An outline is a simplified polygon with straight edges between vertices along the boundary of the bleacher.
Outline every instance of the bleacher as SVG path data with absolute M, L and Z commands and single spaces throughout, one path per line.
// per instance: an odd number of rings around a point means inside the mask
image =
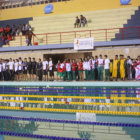
M 34 17 L 32 21 L 29 21 L 30 25 L 32 26 L 34 30 L 34 34 L 40 34 L 36 36 L 38 38 L 34 37 L 33 42 L 38 42 L 40 46 L 41 45 L 45 45 L 46 44 L 46 35 L 43 34 L 50 33 L 52 34 L 46 34 L 49 39 L 47 42 L 49 44 L 60 44 L 59 40 L 60 36 L 59 34 L 53 34 L 54 33 L 59 32 L 66 32 L 64 36 L 63 37 L 63 43 L 73 43 L 73 39 L 75 38 L 74 34 L 70 35 L 69 31 L 72 31 L 93 30 L 91 33 L 91 37 L 94 37 L 95 41 L 104 41 L 109 41 L 115 38 L 117 33 L 121 32 L 119 28 L 123 28 L 125 24 L 127 24 L 131 19 L 134 15 L 138 13 L 139 7 L 126 7 L 128 8 L 123 8 L 107 10 L 91 11 L 66 14 L 45 16 L 39 17 Z M 78 28 L 74 28 L 75 17 L 80 15 L 83 14 L 87 19 L 88 23 L 84 29 L 84 27 Z M 15 40 L 10 42 L 10 46 L 21 46 L 21 37 L 16 37 L 16 39 Z M 89 33 L 88 35 L 86 31 L 84 32 L 78 32 L 77 36 L 76 37 L 78 38 L 89 37 Z M 114 29 L 112 30 L 108 30 L 108 36 L 107 40 L 106 40 L 105 31 L 100 29 Z M 26 41 L 25 37 L 22 37 L 22 46 L 26 46 Z M 139 22 L 135 20 L 133 24 L 134 27 L 135 25 L 135 21 L 137 25 L 138 23 Z M 38 40 L 43 40 L 41 41 Z M 6 47 L 8 46 L 3 46 Z
M 128 27 L 140 27 L 140 7 L 138 7 L 138 10 L 136 10 L 134 15 L 131 16 L 131 19 L 128 19 L 127 23 L 122 26 L 126 28 L 124 31 L 124 37 L 125 41 L 127 39 L 140 39 L 140 35 L 139 37 L 140 33 L 140 30 L 135 29 L 137 28 L 131 28 L 131 29 Z M 120 36 L 122 32 L 122 31 L 121 29 L 119 33 L 115 35 L 115 39 L 112 40 L 120 40 Z

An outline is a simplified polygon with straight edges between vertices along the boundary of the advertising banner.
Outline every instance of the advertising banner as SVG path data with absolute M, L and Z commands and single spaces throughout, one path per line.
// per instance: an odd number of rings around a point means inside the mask
M 79 38 L 81 39 L 76 38 L 75 40 L 74 38 L 74 50 L 90 50 L 94 49 L 94 38 Z

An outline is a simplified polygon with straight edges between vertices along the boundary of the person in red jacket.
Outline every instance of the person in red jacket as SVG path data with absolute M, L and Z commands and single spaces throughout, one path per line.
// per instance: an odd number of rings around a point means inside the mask
M 0 37 L 2 37 L 4 33 L 4 29 L 1 25 L 0 30 Z
M 66 79 L 66 61 L 65 59 L 61 65 L 62 72 L 61 70 L 62 73 L 62 75 L 64 82 Z
M 4 28 L 5 35 L 7 38 L 5 42 L 7 42 L 5 43 L 9 45 L 9 43 L 10 39 L 11 41 L 11 29 L 9 25 L 6 25 L 5 30 Z
M 83 79 L 83 61 L 81 57 L 80 60 L 78 64 L 78 69 L 79 77 L 80 79 L 78 80 L 82 81 Z
M 73 80 L 76 80 L 75 72 L 76 70 L 77 65 L 78 66 L 76 61 L 75 60 L 74 58 L 72 61 L 72 76 Z
M 0 42 L 2 45 L 5 44 L 4 39 L 4 29 L 1 25 L 0 30 Z
M 11 30 L 9 25 L 6 25 L 5 29 L 4 30 L 4 31 L 6 35 L 6 36 L 11 34 L 10 33 Z

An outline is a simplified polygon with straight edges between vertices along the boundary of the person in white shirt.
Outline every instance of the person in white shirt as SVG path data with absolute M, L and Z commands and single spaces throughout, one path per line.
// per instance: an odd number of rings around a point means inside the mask
M 61 63 L 60 67 L 62 71 L 61 74 L 62 78 L 63 76 L 63 81 L 67 80 L 66 79 L 66 59 L 62 62 L 64 63 Z
M 90 67 L 90 63 L 86 57 L 85 58 L 83 64 L 83 69 L 85 72 L 85 79 L 88 80 L 89 80 L 89 73 L 91 68 Z
M 66 68 L 67 76 L 67 80 L 71 81 L 71 64 L 69 58 L 66 63 Z
M 16 81 L 18 81 L 18 74 L 19 66 L 18 59 L 16 59 L 14 65 L 15 78 Z
M 8 67 L 9 65 L 10 78 L 10 80 L 14 80 L 14 63 L 11 57 L 9 60 Z
M 103 68 L 104 64 L 104 61 L 102 57 L 102 55 L 100 55 L 97 63 L 98 63 L 98 79 L 99 81 L 103 81 L 103 72 L 104 66 Z
M 48 62 L 46 58 L 43 58 L 43 63 L 42 61 L 43 69 L 43 80 L 46 81 L 47 80 L 48 82 L 48 71 L 47 73 L 48 66 Z
M 90 69 L 91 67 L 90 74 L 90 80 L 95 80 L 95 61 L 93 55 L 90 60 Z
M 109 79 L 109 74 L 110 64 L 110 60 L 109 60 L 107 55 L 104 55 L 104 62 L 105 76 L 105 80 L 108 81 Z
M 49 58 L 49 62 L 48 67 L 49 71 L 50 81 L 53 81 L 54 80 L 54 76 L 53 63 L 52 58 Z

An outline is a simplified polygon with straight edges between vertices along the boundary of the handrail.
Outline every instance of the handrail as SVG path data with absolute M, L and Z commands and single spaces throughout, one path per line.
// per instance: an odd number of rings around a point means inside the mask
M 140 26 L 136 26 L 138 27 L 132 27 L 114 28 L 103 29 L 87 30 L 77 30 L 79 31 L 72 30 L 74 31 L 58 32 L 46 33 L 34 34 L 34 37 L 32 33 L 32 44 L 38 43 L 37 45 L 55 44 L 72 43 L 75 38 L 83 38 L 94 37 L 95 39 L 95 41 L 110 41 L 112 39 L 124 40 L 130 38 L 139 38 L 140 40 Z M 17 43 L 16 46 L 26 46 L 26 44 L 25 43 L 28 36 L 29 35 L 21 35 L 17 36 L 12 36 L 12 38 L 19 38 L 18 42 L 17 40 L 16 43 Z M 12 41 L 9 41 L 9 47 L 11 42 L 12 44 Z

